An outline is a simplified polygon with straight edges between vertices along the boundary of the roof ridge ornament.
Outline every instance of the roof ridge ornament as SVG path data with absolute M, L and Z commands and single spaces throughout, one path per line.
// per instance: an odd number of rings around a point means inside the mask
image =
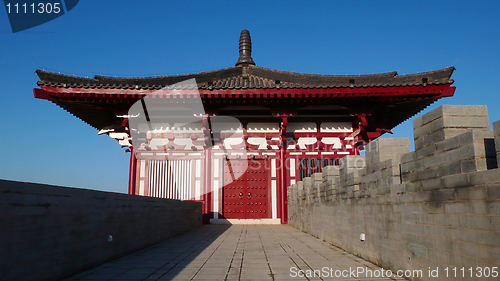
M 248 30 L 242 30 L 240 35 L 239 44 L 239 58 L 235 65 L 236 66 L 242 65 L 243 66 L 247 66 L 250 64 L 255 65 L 255 63 L 252 58 L 251 55 L 252 47 L 250 34 Z

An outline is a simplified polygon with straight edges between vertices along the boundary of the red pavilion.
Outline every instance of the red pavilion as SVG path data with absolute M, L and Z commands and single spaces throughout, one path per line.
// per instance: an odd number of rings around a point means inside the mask
M 320 171 L 323 166 L 339 164 L 339 159 L 347 155 L 356 155 L 363 146 L 419 112 L 440 98 L 453 96 L 455 89 L 452 85 L 453 67 L 434 71 L 400 76 L 395 72 L 367 75 L 322 75 L 287 72 L 256 66 L 251 56 L 251 41 L 249 31 L 242 30 L 239 43 L 239 58 L 234 67 L 199 73 L 169 76 L 124 78 L 100 76 L 84 78 L 37 70 L 40 81 L 34 91 L 34 97 L 51 101 L 98 130 L 100 134 L 107 134 L 131 150 L 129 185 L 129 194 L 185 200 L 195 200 L 204 202 L 204 217 L 206 222 L 287 223 L 287 186 Z M 189 127 L 172 119 L 141 129 L 136 138 L 131 138 L 133 129 L 128 127 L 133 116 L 128 112 L 134 103 L 147 99 L 149 113 L 162 114 L 162 105 L 178 102 L 179 95 L 188 102 L 201 103 L 204 111 L 194 114 L 200 121 Z M 170 85 L 195 78 L 199 96 L 191 95 L 189 89 L 178 89 L 175 96 L 161 90 Z M 240 125 L 231 129 L 214 130 L 212 122 L 216 116 L 230 116 L 239 120 Z

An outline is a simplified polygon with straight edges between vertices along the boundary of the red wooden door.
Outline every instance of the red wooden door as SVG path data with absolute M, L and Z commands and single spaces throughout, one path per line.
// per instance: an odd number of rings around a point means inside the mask
M 267 160 L 233 160 L 224 162 L 224 181 L 225 185 L 223 189 L 224 207 L 224 217 L 228 219 L 259 219 L 271 217 L 271 195 L 269 165 Z M 243 161 L 248 161 L 246 165 Z

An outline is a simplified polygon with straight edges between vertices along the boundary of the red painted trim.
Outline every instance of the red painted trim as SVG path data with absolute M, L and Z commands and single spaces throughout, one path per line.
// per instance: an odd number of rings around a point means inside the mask
M 47 91 L 46 91 L 42 89 L 34 88 L 33 90 L 34 96 L 35 98 L 44 99 L 50 99 L 50 98 Z
M 246 95 L 255 94 L 255 97 L 264 97 L 277 98 L 286 97 L 298 94 L 298 97 L 310 97 L 315 98 L 326 97 L 324 98 L 350 96 L 352 97 L 365 95 L 374 96 L 402 95 L 407 94 L 413 95 L 418 94 L 438 94 L 445 89 L 451 87 L 448 85 L 431 85 L 426 87 L 420 86 L 391 87 L 356 88 L 342 88 L 298 89 L 231 89 L 213 90 L 199 89 L 200 93 L 222 94 L 223 93 L 227 94 L 230 93 L 237 97 L 241 96 L 245 97 Z
M 303 137 L 317 137 L 318 139 L 330 137 L 335 137 L 342 138 L 349 137 L 353 135 L 353 132 L 322 132 L 313 131 L 309 132 L 294 132 L 294 135 L 296 139 Z
M 314 99 L 338 97 L 336 98 L 355 97 L 379 97 L 388 98 L 402 96 L 407 96 L 430 95 L 437 97 L 443 97 L 452 96 L 456 88 L 447 84 L 443 85 L 415 86 L 355 88 L 285 89 L 226 89 L 214 90 L 200 89 L 199 92 L 202 98 L 207 99 L 230 99 L 230 97 L 248 99 L 264 98 L 277 99 L 304 98 L 310 98 Z M 99 98 L 110 99 L 114 102 L 123 102 L 123 100 L 136 100 L 141 97 L 154 93 L 153 98 L 171 98 L 166 94 L 160 94 L 161 90 L 155 90 L 113 89 L 68 88 L 45 86 L 41 86 L 41 89 L 34 89 L 35 98 L 51 99 L 58 98 L 85 98 L 87 102 Z M 192 94 L 187 94 L 188 97 L 198 97 L 192 93 L 192 90 L 188 90 Z
M 457 87 L 454 86 L 446 88 L 442 91 L 441 97 L 450 97 L 454 95 L 456 88 Z

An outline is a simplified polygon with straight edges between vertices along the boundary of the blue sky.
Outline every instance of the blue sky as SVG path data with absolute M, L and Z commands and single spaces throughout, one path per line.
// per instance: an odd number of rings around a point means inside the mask
M 241 29 L 248 29 L 252 36 L 254 60 L 258 66 L 288 71 L 323 74 L 364 74 L 396 71 L 400 74 L 414 73 L 454 66 L 458 68 L 453 76 L 457 89 L 454 97 L 441 100 L 425 110 L 424 114 L 442 104 L 488 104 L 490 122 L 500 120 L 499 84 L 500 66 L 500 1 L 319 1 L 158 1 L 101 1 L 83 0 L 67 14 L 43 25 L 14 34 L 11 30 L 5 9 L 0 11 L 0 82 L 0 126 L 2 130 L 0 166 L 0 178 L 127 193 L 129 155 L 115 141 L 106 136 L 98 136 L 96 130 L 48 101 L 35 99 L 32 92 L 38 79 L 34 71 L 38 69 L 90 77 L 100 74 L 114 76 L 145 76 L 179 74 L 211 70 L 233 66 L 238 57 L 238 40 Z M 394 135 L 385 137 L 412 137 L 412 122 L 408 121 L 393 129 Z

